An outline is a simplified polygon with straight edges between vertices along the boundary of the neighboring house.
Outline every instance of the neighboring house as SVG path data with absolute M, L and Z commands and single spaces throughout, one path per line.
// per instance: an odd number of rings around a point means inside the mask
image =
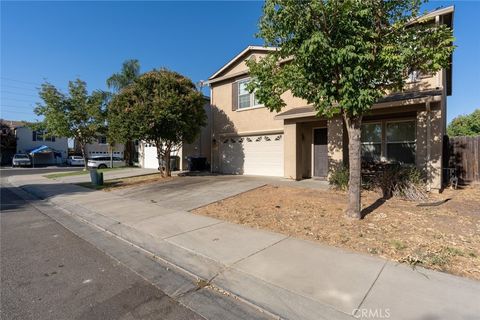
M 87 158 L 94 156 L 103 156 L 110 155 L 111 150 L 109 145 L 105 136 L 100 136 L 96 139 L 86 145 Z M 113 145 L 113 155 L 119 157 L 124 158 L 124 151 L 125 145 L 122 143 L 118 143 Z M 82 155 L 81 149 L 76 140 L 74 143 L 74 151 L 75 155 Z
M 343 164 L 348 163 L 348 138 L 341 116 L 330 119 L 316 117 L 314 108 L 305 101 L 294 97 L 289 91 L 282 95 L 287 106 L 279 113 L 271 112 L 256 100 L 254 93 L 250 94 L 245 87 L 249 80 L 248 71 L 245 61 L 251 57 L 260 58 L 273 48 L 249 46 L 210 77 L 213 132 L 212 143 L 212 170 L 219 173 L 277 176 L 298 180 L 315 177 L 326 179 L 331 171 Z M 422 75 L 413 71 L 404 91 L 386 96 L 373 106 L 373 110 L 363 118 L 362 137 L 362 153 L 364 161 L 395 162 L 416 166 L 425 173 L 431 189 L 440 189 L 442 185 L 442 155 L 443 137 L 446 133 L 447 96 L 451 95 L 452 76 L 451 67 L 430 75 Z M 438 23 L 445 23 L 451 27 L 453 19 L 453 6 L 429 13 L 426 17 Z
M 202 128 L 198 138 L 191 144 L 185 144 L 176 152 L 172 152 L 172 156 L 178 156 L 180 160 L 179 163 L 179 170 L 188 170 L 188 157 L 199 158 L 206 158 L 206 163 L 211 164 L 211 135 L 212 137 L 211 126 L 212 110 L 209 101 L 209 97 L 205 97 L 206 102 L 204 107 L 207 117 L 207 122 L 206 126 Z M 138 165 L 144 168 L 158 169 L 158 163 L 156 145 L 142 141 L 137 144 L 138 158 Z
M 68 139 L 64 137 L 58 137 L 50 135 L 43 131 L 39 130 L 32 130 L 29 126 L 23 125 L 15 129 L 17 143 L 16 150 L 17 153 L 25 153 L 29 154 L 31 151 L 43 146 L 47 146 L 49 148 L 34 155 L 34 165 L 61 164 L 65 162 L 68 155 Z

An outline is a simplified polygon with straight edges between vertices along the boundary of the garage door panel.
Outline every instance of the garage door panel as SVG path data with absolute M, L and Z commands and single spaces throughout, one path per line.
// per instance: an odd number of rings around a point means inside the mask
M 262 175 L 271 176 L 283 176 L 283 135 L 267 135 L 263 136 L 254 136 L 230 138 L 224 140 L 221 146 L 221 168 L 223 173 L 232 174 Z
M 157 156 L 157 150 L 155 146 L 151 144 L 146 144 L 144 147 L 144 168 L 153 169 L 158 169 L 159 166 Z

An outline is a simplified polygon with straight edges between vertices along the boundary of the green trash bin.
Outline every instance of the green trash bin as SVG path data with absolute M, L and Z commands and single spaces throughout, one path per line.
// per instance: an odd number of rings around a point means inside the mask
M 102 172 L 98 172 L 97 169 L 92 169 L 91 171 L 90 169 L 90 173 L 91 183 L 94 185 L 103 185 L 103 174 Z

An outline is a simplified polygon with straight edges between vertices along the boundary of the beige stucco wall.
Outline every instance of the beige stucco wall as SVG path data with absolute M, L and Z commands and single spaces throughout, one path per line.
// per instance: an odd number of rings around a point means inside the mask
M 302 157 L 301 150 L 301 135 L 300 124 L 293 122 L 286 122 L 284 130 L 284 177 L 290 179 L 297 180 L 301 179 L 302 175 L 302 168 L 301 161 Z
M 215 109 L 213 120 L 214 124 L 214 130 L 216 134 L 235 132 L 241 134 L 258 131 L 279 130 L 283 129 L 283 121 L 273 119 L 278 112 L 270 112 L 266 107 L 257 107 L 253 108 L 232 110 L 232 82 L 225 82 L 221 84 L 212 85 L 212 93 L 211 102 Z M 281 96 L 287 105 L 281 112 L 297 107 L 305 106 L 306 102 L 301 99 L 295 98 L 288 92 Z
M 252 53 L 247 53 L 244 57 L 240 57 L 238 61 L 220 74 L 220 77 L 234 76 L 234 77 L 220 82 L 211 84 L 211 105 L 215 108 L 213 121 L 214 125 L 214 133 L 218 134 L 235 132 L 239 134 L 250 133 L 261 131 L 278 130 L 283 130 L 283 121 L 273 119 L 278 112 L 271 112 L 265 107 L 232 110 L 232 83 L 242 79 L 248 78 L 248 68 L 245 63 L 245 59 L 253 53 L 258 59 L 266 54 L 254 50 Z M 292 108 L 306 106 L 306 101 L 293 97 L 290 91 L 281 95 L 287 106 L 280 111 L 283 112 Z
M 417 81 L 413 82 L 411 82 L 407 81 L 405 89 L 405 91 L 433 90 L 438 89 L 439 89 L 443 86 L 442 75 L 442 71 L 441 71 L 428 75 L 420 76 L 420 77 Z

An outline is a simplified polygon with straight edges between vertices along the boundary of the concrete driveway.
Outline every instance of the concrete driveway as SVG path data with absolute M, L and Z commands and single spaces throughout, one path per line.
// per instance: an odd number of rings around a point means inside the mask
M 134 199 L 146 201 L 157 204 L 165 208 L 187 211 L 248 191 L 262 186 L 266 184 L 280 182 L 281 178 L 276 178 L 245 176 L 230 176 L 193 176 L 177 177 L 171 181 L 152 184 L 122 190 L 113 191 L 115 194 Z

